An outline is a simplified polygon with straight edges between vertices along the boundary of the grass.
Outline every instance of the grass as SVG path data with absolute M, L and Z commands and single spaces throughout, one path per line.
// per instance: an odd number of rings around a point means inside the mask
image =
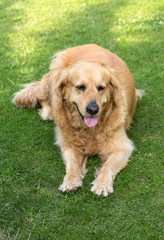
M 0 202 L 0 239 L 6 240 L 11 239 L 49 240 L 54 239 L 106 239 L 115 240 L 122 239 L 128 240 L 137 239 L 163 239 L 162 230 L 162 162 L 164 155 L 164 151 L 162 143 L 163 109 L 163 80 L 162 76 L 163 62 L 162 46 L 163 23 L 162 0 L 91 0 L 87 1 L 81 0 L 34 0 L 0 0 L 0 86 L 1 100 L 0 109 L 1 119 Z M 129 164 L 117 177 L 114 184 L 115 193 L 106 198 L 97 197 L 90 192 L 91 183 L 94 178 L 95 167 L 99 166 L 100 162 L 97 157 L 90 158 L 87 165 L 88 173 L 81 188 L 77 191 L 67 194 L 60 193 L 57 187 L 61 184 L 65 171 L 59 150 L 54 144 L 54 123 L 42 121 L 36 110 L 20 109 L 11 104 L 12 96 L 19 88 L 19 84 L 26 83 L 40 79 L 48 70 L 51 58 L 56 51 L 69 47 L 87 43 L 96 43 L 114 52 L 126 61 L 135 79 L 137 88 L 146 90 L 146 95 L 138 105 L 132 126 L 128 133 L 129 137 L 135 142 L 136 150 L 132 156 Z

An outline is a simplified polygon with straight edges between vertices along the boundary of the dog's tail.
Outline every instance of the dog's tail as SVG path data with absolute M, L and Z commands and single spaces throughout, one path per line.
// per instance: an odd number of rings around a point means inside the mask
M 50 80 L 50 75 L 49 73 L 45 75 L 44 76 L 41 81 L 39 81 L 28 84 L 23 85 L 24 88 L 15 94 L 14 98 L 13 98 L 12 102 L 18 106 L 22 107 L 33 108 L 37 105 L 37 103 L 43 100 L 48 100 L 49 96 Z
M 15 95 L 12 101 L 13 103 L 21 107 L 35 108 L 34 107 L 36 106 L 37 102 L 37 96 L 40 91 L 40 82 L 38 81 L 39 82 L 35 82 L 28 84 L 23 85 L 24 88 L 18 92 L 16 93 L 15 94 Z
M 136 94 L 137 100 L 139 100 L 145 95 L 145 91 L 140 89 L 136 89 Z

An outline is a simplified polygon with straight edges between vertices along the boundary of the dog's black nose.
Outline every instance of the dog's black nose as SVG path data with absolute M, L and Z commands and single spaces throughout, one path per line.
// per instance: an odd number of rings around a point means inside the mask
M 92 101 L 94 102 L 90 102 L 86 108 L 87 113 L 92 114 L 90 115 L 94 115 L 97 114 L 99 110 L 99 106 L 97 105 L 96 101 Z

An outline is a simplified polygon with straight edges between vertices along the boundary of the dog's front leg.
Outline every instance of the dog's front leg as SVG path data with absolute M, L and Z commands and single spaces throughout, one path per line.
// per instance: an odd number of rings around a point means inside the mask
M 85 165 L 87 158 L 80 153 L 70 148 L 65 148 L 67 149 L 62 149 L 62 153 L 64 162 L 66 166 L 66 174 L 64 178 L 63 183 L 60 185 L 59 190 L 68 192 L 74 190 L 75 190 L 82 185 L 82 181 L 84 177 L 86 172 Z
M 109 150 L 111 147 L 112 151 L 108 156 L 108 157 L 104 155 L 104 162 L 102 166 L 102 167 L 97 174 L 97 176 L 93 183 L 93 188 L 92 186 L 91 191 L 95 194 L 105 196 L 113 192 L 113 181 L 117 173 L 127 165 L 128 161 L 129 158 L 133 150 L 133 145 L 131 141 L 127 138 L 126 134 L 122 135 L 123 134 L 118 134 L 119 138 L 115 137 L 117 138 L 117 142 L 115 141 L 116 139 L 113 139 L 112 144 L 109 146 Z

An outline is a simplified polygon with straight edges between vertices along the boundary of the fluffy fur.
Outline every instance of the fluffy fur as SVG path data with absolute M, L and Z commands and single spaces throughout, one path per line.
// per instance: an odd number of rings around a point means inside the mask
M 136 90 L 134 80 L 126 64 L 119 57 L 107 50 L 93 44 L 89 45 L 85 45 L 67 49 L 57 54 L 51 64 L 49 73 L 44 76 L 40 81 L 26 85 L 24 89 L 15 94 L 13 101 L 16 105 L 23 107 L 35 107 L 38 102 L 41 106 L 40 115 L 44 120 L 54 120 L 56 124 L 56 142 L 61 149 L 64 162 L 66 166 L 66 174 L 62 183 L 59 189 L 67 192 L 76 189 L 82 185 L 82 181 L 86 173 L 86 166 L 87 157 L 97 154 L 102 160 L 102 167 L 96 174 L 91 190 L 94 194 L 106 196 L 113 192 L 113 181 L 117 173 L 126 166 L 134 148 L 132 141 L 126 136 L 126 131 L 129 127 L 136 108 L 137 99 L 142 97 L 142 91 Z

